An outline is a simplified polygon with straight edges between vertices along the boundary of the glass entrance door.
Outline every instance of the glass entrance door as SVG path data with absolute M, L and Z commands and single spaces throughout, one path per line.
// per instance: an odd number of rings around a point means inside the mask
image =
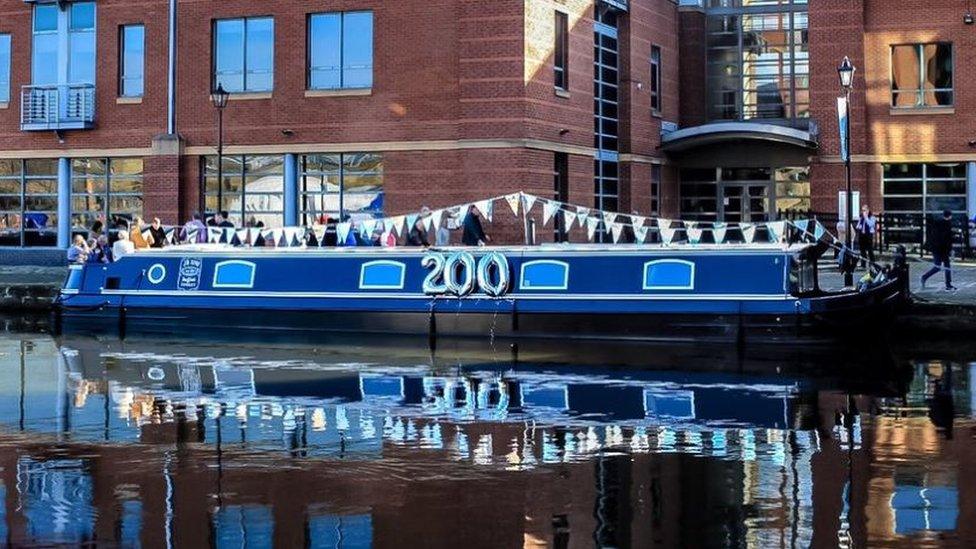
M 770 220 L 772 213 L 772 191 L 770 182 L 737 182 L 733 183 L 723 183 L 721 187 L 720 216 L 725 222 L 735 223 L 742 222 L 764 222 Z

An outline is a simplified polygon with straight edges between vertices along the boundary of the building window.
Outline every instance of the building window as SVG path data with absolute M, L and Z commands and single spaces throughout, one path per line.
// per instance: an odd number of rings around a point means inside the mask
M 143 215 L 143 160 L 139 158 L 91 158 L 73 160 L 71 171 L 71 198 L 72 232 L 86 234 L 94 229 L 97 233 L 100 225 L 105 230 L 127 225 L 134 217 Z
M 952 44 L 947 43 L 895 45 L 891 47 L 891 106 L 897 108 L 912 108 L 952 106 L 954 102 L 953 81 L 953 61 Z
M 809 167 L 785 167 L 774 170 L 776 208 L 781 215 L 805 214 L 811 211 L 811 196 L 810 173 Z
M 661 68 L 661 49 L 657 46 L 652 46 L 651 51 L 651 66 L 650 85 L 651 109 L 653 114 L 660 114 L 662 110 L 661 102 L 662 91 Z
M 128 25 L 120 27 L 119 94 L 123 97 L 142 97 L 144 90 L 145 27 L 141 25 Z
M 568 81 L 568 38 L 569 34 L 568 21 L 568 16 L 565 12 L 555 11 L 555 33 L 554 56 L 554 83 L 556 88 L 563 90 L 568 90 L 569 86 Z
M 911 164 L 883 164 L 883 209 L 886 215 L 885 237 L 891 243 L 921 244 L 931 221 L 941 217 L 944 209 L 953 212 L 955 226 L 960 227 L 966 224 L 967 169 L 965 163 Z
M 360 89 L 372 87 L 373 51 L 373 14 L 369 11 L 356 12 L 314 14 L 309 17 L 308 28 L 308 89 Z
M 344 154 L 318 154 L 302 156 L 300 197 L 300 221 L 302 225 L 323 224 L 328 221 L 353 216 L 382 218 L 384 205 L 383 176 L 383 161 L 380 155 L 369 153 L 348 153 Z
M 553 198 L 558 201 L 564 203 L 569 202 L 568 161 L 568 154 L 564 153 L 554 153 L 554 167 L 553 171 L 554 179 L 554 187 Z M 566 227 L 564 218 L 561 214 L 554 217 L 554 237 L 556 242 L 563 242 L 568 241 L 568 231 L 569 227 Z
M 708 93 L 710 119 L 748 120 L 753 119 L 782 119 L 789 120 L 809 118 L 809 73 L 808 18 L 806 2 L 784 0 L 775 2 L 710 2 L 706 8 L 707 58 L 706 80 Z
M 650 207 L 649 214 L 652 215 L 660 215 L 661 183 L 662 185 L 662 166 L 659 164 L 652 164 L 651 169 Z
M 250 18 L 219 20 L 214 24 L 214 57 L 215 61 L 213 85 L 214 90 L 221 84 L 226 91 L 233 93 L 252 92 L 268 92 L 273 90 L 274 24 L 272 17 Z
M 222 182 L 218 182 L 217 173 L 217 156 L 209 156 L 204 159 L 204 168 L 205 210 L 209 216 L 221 211 L 227 211 L 231 222 L 237 227 L 280 227 L 283 223 L 284 189 L 284 172 L 283 157 L 279 154 L 265 156 L 223 156 Z
M 57 160 L 52 159 L 20 160 L 0 160 L 0 246 L 29 246 L 57 246 Z
M 32 84 L 37 85 L 80 84 L 95 84 L 95 2 L 70 2 L 63 11 L 57 3 L 34 4 L 32 63 Z M 67 34 L 67 40 L 60 39 Z
M 594 160 L 594 206 L 598 209 L 606 211 L 619 211 L 619 63 L 618 12 L 605 4 L 598 3 L 595 9 L 596 20 L 594 24 L 594 148 L 597 149 Z M 599 242 L 610 241 L 610 229 L 601 222 L 596 237 Z
M 11 38 L 9 34 L 0 34 L 0 103 L 8 103 L 10 99 L 11 42 Z

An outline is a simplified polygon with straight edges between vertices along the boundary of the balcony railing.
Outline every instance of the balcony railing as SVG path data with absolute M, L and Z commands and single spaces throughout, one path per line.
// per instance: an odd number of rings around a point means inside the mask
M 21 129 L 26 131 L 89 129 L 94 126 L 95 102 L 95 87 L 91 84 L 61 84 L 59 85 L 31 85 L 22 87 L 21 104 Z

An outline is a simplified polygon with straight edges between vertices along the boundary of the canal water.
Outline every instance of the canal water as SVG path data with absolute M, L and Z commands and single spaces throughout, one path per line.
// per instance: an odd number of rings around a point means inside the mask
M 871 342 L 861 351 L 815 348 L 741 350 L 684 345 L 658 348 L 541 342 L 514 347 L 496 342 L 452 343 L 432 353 L 415 340 L 333 340 L 313 344 L 267 340 L 226 343 L 52 337 L 42 331 L 6 331 L 0 340 L 0 545 L 90 544 L 137 547 L 670 547 L 955 547 L 976 545 L 976 345 Z

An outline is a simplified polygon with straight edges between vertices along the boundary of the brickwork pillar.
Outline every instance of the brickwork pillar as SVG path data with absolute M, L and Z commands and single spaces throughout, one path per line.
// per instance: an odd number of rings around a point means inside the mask
M 144 160 L 143 186 L 144 206 L 144 217 L 148 220 L 158 216 L 165 225 L 177 225 L 182 221 L 179 209 L 180 199 L 180 169 L 182 160 L 183 140 L 179 135 L 162 134 L 154 138 L 152 144 L 152 154 Z

